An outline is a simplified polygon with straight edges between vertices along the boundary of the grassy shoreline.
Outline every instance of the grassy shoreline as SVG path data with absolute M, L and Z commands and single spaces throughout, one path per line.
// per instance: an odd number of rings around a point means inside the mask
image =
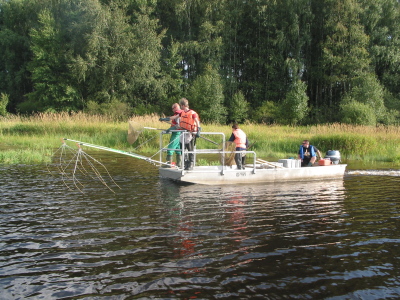
M 78 113 L 70 115 L 65 113 L 50 114 L 39 114 L 28 117 L 12 115 L 0 118 L 0 164 L 35 163 L 50 162 L 52 153 L 61 145 L 61 138 L 68 138 L 122 150 L 152 155 L 158 151 L 159 143 L 157 138 L 159 131 L 143 129 L 138 139 L 132 146 L 127 141 L 128 121 L 114 121 L 106 116 Z M 303 139 L 308 139 L 324 153 L 331 149 L 340 150 L 343 160 L 360 160 L 372 162 L 391 162 L 395 164 L 400 164 L 400 128 L 395 126 L 382 126 L 378 127 L 337 124 L 332 124 L 309 126 L 289 126 L 257 124 L 244 124 L 240 127 L 246 132 L 250 141 L 253 145 L 251 150 L 256 151 L 259 158 L 280 158 L 295 157 L 298 147 Z M 132 117 L 131 120 L 140 127 L 163 128 L 168 128 L 168 124 L 158 121 L 159 116 L 150 115 L 142 117 Z M 201 129 L 205 132 L 223 132 L 228 139 L 232 131 L 229 125 L 203 124 Z M 199 140 L 200 146 L 210 147 L 205 140 Z

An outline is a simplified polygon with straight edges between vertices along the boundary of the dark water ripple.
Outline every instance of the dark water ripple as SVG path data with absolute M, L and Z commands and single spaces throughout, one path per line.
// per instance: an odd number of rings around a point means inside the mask
M 400 294 L 399 259 L 399 176 L 379 176 L 347 175 L 344 180 L 303 184 L 289 184 L 226 186 L 179 185 L 157 177 L 157 170 L 142 162 L 117 156 L 106 164 L 121 189 L 115 189 L 116 194 L 95 182 L 89 182 L 84 195 L 76 190 L 68 190 L 60 178 L 50 176 L 42 166 L 17 166 L 0 168 L 0 190 L 2 197 L 0 205 L 0 299 L 232 299 L 397 299 Z

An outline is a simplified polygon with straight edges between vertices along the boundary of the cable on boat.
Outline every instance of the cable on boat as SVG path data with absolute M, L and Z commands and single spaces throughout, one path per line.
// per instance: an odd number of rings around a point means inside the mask
M 167 146 L 174 142 L 178 139 L 180 138 L 180 136 L 176 136 L 175 139 L 171 140 L 173 141 L 168 141 L 167 145 L 166 145 L 163 147 L 153 155 L 149 157 L 152 158 L 157 155 L 161 152 L 165 150 L 164 148 L 165 148 L 169 147 Z M 181 149 L 176 149 L 176 151 L 178 151 Z
M 149 142 L 153 139 L 157 137 L 159 135 L 154 135 L 154 136 L 144 142 L 138 146 L 133 149 L 136 150 L 138 149 L 145 144 Z

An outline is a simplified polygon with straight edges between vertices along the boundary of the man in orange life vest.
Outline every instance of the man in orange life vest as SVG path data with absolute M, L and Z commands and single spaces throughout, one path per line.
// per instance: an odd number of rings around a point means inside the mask
M 240 129 L 238 124 L 235 123 L 232 127 L 232 134 L 229 140 L 227 141 L 233 142 L 231 141 L 235 142 L 236 146 L 235 151 L 246 151 L 246 150 L 248 146 L 248 140 L 246 134 Z M 245 169 L 245 154 L 241 153 L 235 153 L 235 160 L 237 167 L 237 169 Z
M 179 125 L 170 128 L 169 130 L 174 129 L 185 129 L 189 134 L 188 140 L 185 132 L 180 136 L 184 138 L 182 142 L 185 144 L 185 148 L 189 151 L 193 151 L 196 143 L 196 138 L 200 136 L 201 129 L 200 124 L 200 120 L 198 114 L 193 110 L 189 108 L 189 102 L 186 98 L 182 98 L 179 103 L 182 110 L 179 115 L 168 118 L 168 119 L 173 120 L 179 118 Z M 187 161 L 185 158 L 185 165 L 184 163 L 185 170 L 192 170 L 194 165 L 194 154 L 189 152 Z M 160 121 L 165 121 L 165 118 L 160 118 Z

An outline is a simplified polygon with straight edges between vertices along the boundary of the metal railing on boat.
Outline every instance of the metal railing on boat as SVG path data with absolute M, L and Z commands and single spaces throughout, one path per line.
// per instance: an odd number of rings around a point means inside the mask
M 221 168 L 215 170 L 209 169 L 208 172 L 219 172 L 223 175 L 225 171 L 231 168 L 225 164 L 225 154 L 239 153 L 248 154 L 252 154 L 253 158 L 253 163 L 252 172 L 256 174 L 257 159 L 256 152 L 252 151 L 226 151 L 226 138 L 224 133 L 220 132 L 202 132 L 200 137 L 221 147 L 217 149 L 197 149 L 195 144 L 194 151 L 188 151 L 185 147 L 184 143 L 180 143 L 181 147 L 180 149 L 163 147 L 163 135 L 170 134 L 162 130 L 160 133 L 160 149 L 159 153 L 160 157 L 159 160 L 162 161 L 163 152 L 170 151 L 178 151 L 182 152 L 182 158 L 189 154 L 194 154 L 194 166 L 196 166 L 196 158 L 198 154 L 216 154 L 220 155 Z M 220 136 L 221 142 L 219 143 L 204 137 L 204 135 L 209 136 Z M 187 131 L 183 130 L 171 130 L 170 133 L 174 132 L 187 133 Z M 184 173 L 186 171 L 180 166 L 175 166 Z M 200 170 L 193 170 L 190 172 L 203 172 Z

